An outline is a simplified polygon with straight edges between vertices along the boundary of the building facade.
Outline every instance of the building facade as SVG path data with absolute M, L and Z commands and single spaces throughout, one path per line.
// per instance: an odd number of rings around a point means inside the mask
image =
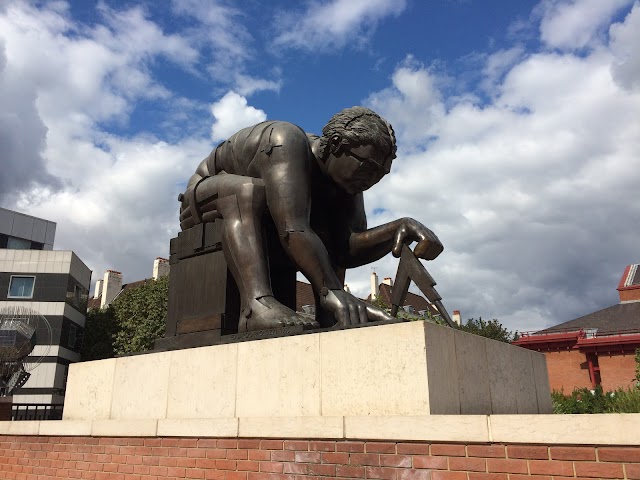
M 594 388 L 600 385 L 604 391 L 609 391 L 633 386 L 636 381 L 636 366 L 635 353 L 640 347 L 640 266 L 636 264 L 626 266 L 617 289 L 619 293 L 620 303 L 538 332 L 523 334 L 514 344 L 545 353 L 546 357 L 551 388 L 569 394 L 576 388 Z
M 25 307 L 45 317 L 47 322 L 39 322 L 36 344 L 29 358 L 34 364 L 41 360 L 30 372 L 30 377 L 23 386 L 16 389 L 13 395 L 14 409 L 21 405 L 55 406 L 63 403 L 68 365 L 79 360 L 91 275 L 90 269 L 71 251 L 54 251 L 53 246 L 56 223 L 0 208 L 0 230 L 3 248 L 0 248 L 0 311 L 6 307 Z

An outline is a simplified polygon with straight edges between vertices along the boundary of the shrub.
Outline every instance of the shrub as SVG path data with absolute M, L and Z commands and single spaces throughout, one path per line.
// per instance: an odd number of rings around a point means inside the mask
M 614 391 L 604 392 L 601 386 L 597 386 L 595 389 L 591 390 L 587 388 L 576 389 L 569 395 L 565 395 L 563 391 L 552 391 L 552 398 L 554 413 L 561 414 L 584 414 L 607 413 L 640 413 L 640 388 L 619 389 Z

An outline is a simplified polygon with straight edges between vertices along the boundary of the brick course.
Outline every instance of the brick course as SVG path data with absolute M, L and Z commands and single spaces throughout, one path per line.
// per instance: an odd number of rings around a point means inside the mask
M 5 480 L 175 480 L 179 479 L 260 480 L 325 480 L 331 478 L 397 480 L 524 480 L 615 479 L 640 480 L 640 447 L 549 445 L 462 444 L 417 442 L 373 442 L 310 440 L 181 438 L 124 438 L 13 436 L 0 436 L 0 479 Z

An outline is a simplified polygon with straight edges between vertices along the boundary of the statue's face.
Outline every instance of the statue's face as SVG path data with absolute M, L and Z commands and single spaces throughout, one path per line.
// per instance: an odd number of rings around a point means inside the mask
M 362 145 L 360 146 L 343 150 L 339 156 L 332 153 L 332 158 L 328 166 L 327 173 L 331 179 L 346 191 L 353 195 L 365 191 L 380 181 L 385 174 L 389 173 L 392 161 L 395 156 L 391 154 L 385 154 L 372 145 Z

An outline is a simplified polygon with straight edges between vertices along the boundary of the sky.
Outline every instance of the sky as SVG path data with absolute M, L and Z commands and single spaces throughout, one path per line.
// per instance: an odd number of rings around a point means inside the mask
M 460 310 L 463 318 L 497 319 L 510 330 L 531 331 L 563 322 L 619 302 L 616 289 L 625 266 L 640 261 L 640 1 L 627 0 L 320 0 L 292 1 L 226 0 L 117 1 L 113 0 L 36 1 L 0 0 L 0 206 L 57 222 L 55 249 L 72 249 L 93 271 L 92 283 L 108 269 L 122 271 L 125 283 L 150 277 L 155 257 L 168 257 L 169 241 L 179 230 L 177 198 L 196 167 L 217 143 L 241 128 L 268 119 L 287 120 L 317 134 L 332 115 L 345 107 L 364 104 L 386 118 L 396 130 L 399 151 L 390 174 L 364 194 L 369 227 L 402 217 L 413 217 L 432 229 L 446 246 L 442 255 L 426 264 L 449 311 Z M 374 264 L 349 271 L 346 281 L 354 294 L 367 296 L 373 267 L 380 277 L 394 277 L 398 260 L 389 255 Z

